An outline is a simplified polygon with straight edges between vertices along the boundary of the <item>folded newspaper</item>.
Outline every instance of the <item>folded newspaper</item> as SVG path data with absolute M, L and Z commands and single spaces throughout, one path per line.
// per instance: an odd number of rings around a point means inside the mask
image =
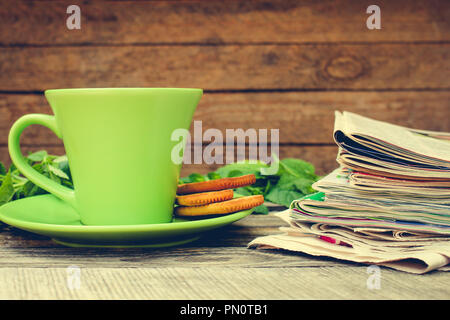
M 290 227 L 281 228 L 283 234 L 257 238 L 248 245 L 253 248 L 278 248 L 370 264 L 378 264 L 413 273 L 424 273 L 450 264 L 450 133 L 416 130 L 374 120 L 347 112 L 336 112 L 334 138 L 339 147 L 337 161 L 341 166 L 312 186 L 318 193 L 292 202 L 290 209 L 276 215 L 289 223 Z

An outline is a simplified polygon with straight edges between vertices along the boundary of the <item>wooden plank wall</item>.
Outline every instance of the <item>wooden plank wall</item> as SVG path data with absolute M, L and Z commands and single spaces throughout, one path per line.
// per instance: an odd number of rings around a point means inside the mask
M 418 1 L 376 1 L 381 8 L 382 30 L 368 30 L 366 26 L 366 8 L 374 1 L 166 1 L 12 1 L 0 0 L 0 161 L 8 162 L 7 133 L 14 120 L 24 114 L 33 112 L 52 113 L 43 96 L 43 91 L 52 88 L 94 87 L 199 87 L 206 91 L 193 118 L 203 121 L 203 129 L 250 128 L 280 128 L 280 157 L 299 157 L 314 163 L 321 175 L 335 168 L 336 148 L 331 140 L 335 109 L 346 110 L 398 124 L 422 129 L 450 131 L 450 3 L 444 0 Z M 64 151 L 61 143 L 49 130 L 34 127 L 27 130 L 22 142 L 24 151 L 44 148 L 61 155 Z M 67 30 L 65 23 L 69 4 L 79 4 L 82 16 L 81 30 Z M 182 174 L 212 170 L 218 165 L 185 165 Z

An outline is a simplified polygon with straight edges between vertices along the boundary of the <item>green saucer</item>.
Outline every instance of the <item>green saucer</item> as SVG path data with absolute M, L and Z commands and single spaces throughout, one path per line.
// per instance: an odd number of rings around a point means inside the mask
M 22 199 L 8 203 L 0 207 L 0 220 L 5 223 L 17 228 L 38 234 L 50 237 L 56 242 L 63 245 L 75 247 L 164 247 L 184 244 L 198 239 L 201 233 L 227 225 L 243 218 L 251 214 L 253 209 L 238 212 L 217 217 L 191 220 L 175 218 L 172 223 L 136 225 L 102 226 L 86 226 L 81 224 L 77 212 L 70 206 L 52 195 L 48 194 Z

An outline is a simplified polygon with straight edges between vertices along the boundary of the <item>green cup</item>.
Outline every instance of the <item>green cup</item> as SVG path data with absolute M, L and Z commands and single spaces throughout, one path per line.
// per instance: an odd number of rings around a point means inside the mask
M 100 88 L 96 89 L 61 89 L 44 91 L 55 116 L 40 114 L 28 114 L 17 120 L 12 127 L 9 136 L 9 151 L 12 160 L 21 173 L 34 183 L 74 207 L 80 215 L 81 222 L 86 225 L 123 225 L 167 223 L 172 221 L 172 214 L 181 165 L 174 163 L 171 158 L 172 148 L 179 142 L 170 140 L 172 132 L 177 129 L 189 129 L 193 114 L 203 93 L 201 89 L 161 88 Z M 19 141 L 21 134 L 25 128 L 33 124 L 42 125 L 50 129 L 63 141 L 71 171 L 75 190 L 62 186 L 39 173 L 31 167 L 21 153 Z

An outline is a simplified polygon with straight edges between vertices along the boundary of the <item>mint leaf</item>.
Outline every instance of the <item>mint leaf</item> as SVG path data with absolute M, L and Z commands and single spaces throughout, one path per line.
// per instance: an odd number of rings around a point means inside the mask
M 66 155 L 58 157 L 57 158 L 53 160 L 53 164 L 57 164 L 57 167 L 63 171 L 69 178 L 68 180 L 71 180 L 71 176 L 70 169 L 67 157 Z
M 39 151 L 32 153 L 27 156 L 27 160 L 28 159 L 34 162 L 42 162 L 48 155 L 47 151 L 43 150 L 42 150 L 40 151 Z
M 269 213 L 269 209 L 263 204 L 262 205 L 255 207 L 253 213 L 256 214 L 267 214 Z
M 271 202 L 282 205 L 288 207 L 289 207 L 292 201 L 300 198 L 304 195 L 303 194 L 297 191 L 289 190 L 284 190 L 277 188 L 273 188 L 265 197 L 265 199 Z
M 33 168 L 34 169 L 40 173 L 43 174 L 45 173 L 44 166 L 42 163 L 37 163 L 32 166 Z
M 39 194 L 45 193 L 47 192 L 40 188 L 30 181 L 27 181 L 20 189 L 17 193 L 17 198 L 24 198 L 32 196 Z
M 245 188 L 253 195 L 263 195 L 265 187 L 260 187 L 253 185 L 244 187 Z
M 278 188 L 284 190 L 296 190 L 295 181 L 298 179 L 302 179 L 304 178 L 299 178 L 295 176 L 285 173 L 280 178 L 276 186 Z
M 253 194 L 248 190 L 248 189 L 244 187 L 242 187 L 235 189 L 235 190 L 234 194 L 236 195 L 237 194 L 243 196 L 249 196 Z
M 5 167 L 1 161 L 0 163 L 0 175 L 6 175 L 7 171 Z
M 11 172 L 8 172 L 3 181 L 0 187 L 0 206 L 10 201 L 13 197 L 15 193 L 15 192 L 11 176 Z
M 315 191 L 312 187 L 312 184 L 316 181 L 308 179 L 300 178 L 296 180 L 295 179 L 294 183 L 298 191 L 299 191 L 306 195 L 312 193 L 316 192 Z
M 227 177 L 238 177 L 244 175 L 244 173 L 242 171 L 238 170 L 233 170 L 229 172 Z
M 55 163 L 61 163 L 68 162 L 68 160 L 67 155 L 62 155 L 64 156 L 59 156 L 54 158 L 53 161 Z
M 255 174 L 256 179 L 264 177 L 262 176 L 260 171 L 262 167 L 267 169 L 268 165 L 260 161 L 242 161 L 244 162 L 239 162 L 226 165 L 215 171 L 222 177 L 236 176 L 237 172 L 239 172 L 239 175 Z
M 49 164 L 47 167 L 48 167 L 48 170 L 57 176 L 61 178 L 63 178 L 69 180 L 69 177 L 65 172 L 58 168 L 54 166 Z
M 50 171 L 46 172 L 43 174 L 55 182 L 59 184 L 61 184 L 61 180 L 62 181 L 60 177 L 54 174 Z
M 215 172 L 209 172 L 207 175 L 207 176 L 209 179 L 210 180 L 214 180 L 219 179 L 221 178 L 220 174 L 219 174 Z
M 310 163 L 299 159 L 287 158 L 280 161 L 280 168 L 282 171 L 282 173 L 287 173 L 293 176 L 298 177 L 302 177 L 309 178 L 314 180 L 318 178 L 315 172 L 314 166 Z
M 193 173 L 188 176 L 189 177 L 182 178 L 181 177 L 180 182 L 185 183 L 187 183 L 200 182 L 208 180 L 202 175 L 197 173 Z
M 16 166 L 12 163 L 11 164 L 9 170 L 10 171 L 13 173 L 16 171 L 17 171 L 17 170 Z
M 251 194 L 246 194 L 240 193 L 242 190 L 239 190 L 239 193 L 236 191 L 234 192 L 233 197 L 234 198 L 238 198 L 243 197 Z M 235 189 L 237 190 L 239 189 Z
M 297 177 L 287 174 L 283 174 L 280 179 L 277 185 L 277 188 L 279 188 L 283 190 L 295 190 L 300 192 L 304 194 L 308 194 L 314 192 L 314 189 L 310 186 L 316 181 L 308 178 Z
M 0 205 L 4 204 L 10 201 L 42 194 L 47 194 L 48 192 L 37 186 L 26 178 L 22 176 L 17 168 L 12 163 L 8 172 L 0 161 Z M 66 156 L 61 156 L 49 155 L 44 149 L 30 154 L 25 158 L 28 162 L 35 170 L 59 184 L 61 184 L 73 189 L 73 184 L 71 179 L 70 170 Z

